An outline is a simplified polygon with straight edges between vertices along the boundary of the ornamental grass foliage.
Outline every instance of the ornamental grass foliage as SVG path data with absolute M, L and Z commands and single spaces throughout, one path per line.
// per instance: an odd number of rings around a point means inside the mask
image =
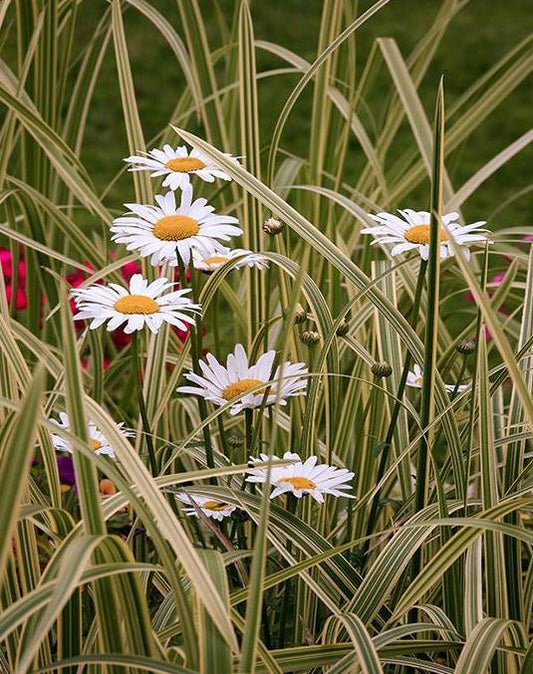
M 247 0 L 205 14 L 197 0 L 180 0 L 168 8 L 149 0 L 101 3 L 15 0 L 0 5 L 1 56 L 0 258 L 0 672 L 201 672 L 209 674 L 264 672 L 523 674 L 533 671 L 530 635 L 533 598 L 533 481 L 531 470 L 533 419 L 533 227 L 508 216 L 525 211 L 531 187 L 513 179 L 513 162 L 533 139 L 531 131 L 517 134 L 467 176 L 459 168 L 473 132 L 486 138 L 486 119 L 519 93 L 533 65 L 530 37 L 513 46 L 458 95 L 446 95 L 431 63 L 449 28 L 469 3 L 443 0 L 411 53 L 403 53 L 393 38 L 379 38 L 361 53 L 359 38 L 379 29 L 389 1 L 322 3 L 314 58 L 256 37 Z M 152 138 L 136 76 L 140 45 L 128 33 L 134 16 L 181 73 L 171 85 L 156 68 L 152 76 L 170 104 L 168 117 Z M 103 144 L 96 149 L 115 176 L 103 181 L 87 157 L 87 136 L 108 112 L 122 155 Z M 290 143 L 300 106 L 306 114 L 303 153 Z M 504 166 L 510 179 L 506 197 L 490 193 L 491 180 Z M 100 87 L 111 89 L 115 111 L 96 105 Z M 422 99 L 421 82 L 433 77 L 432 100 Z

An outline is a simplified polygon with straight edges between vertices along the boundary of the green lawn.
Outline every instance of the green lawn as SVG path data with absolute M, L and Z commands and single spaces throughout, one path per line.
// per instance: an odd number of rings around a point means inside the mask
M 421 88 L 421 96 L 426 109 L 431 115 L 438 78 L 444 72 L 447 104 L 451 103 L 494 63 L 527 36 L 532 4 L 529 0 L 508 0 L 504 3 L 473 0 L 453 20 Z M 142 16 L 130 9 L 126 14 L 125 21 L 140 112 L 147 139 L 151 138 L 166 124 L 183 87 L 183 80 L 178 66 L 160 36 Z M 120 165 L 120 159 L 127 151 L 111 43 L 99 82 L 89 121 L 83 157 L 97 185 L 102 190 Z M 531 83 L 523 83 L 483 124 L 449 160 L 448 167 L 453 183 L 458 186 L 492 157 L 527 130 L 531 124 Z M 315 56 L 323 0 L 270 0 L 251 2 L 256 37 L 278 43 L 310 60 Z M 383 36 L 395 38 L 406 57 L 431 23 L 441 0 L 391 0 L 390 4 L 370 21 L 358 34 L 358 62 L 362 64 L 374 39 Z M 532 153 L 528 149 L 516 157 L 488 181 L 467 203 L 465 211 L 468 218 L 487 218 L 506 200 L 529 185 Z M 263 147 L 268 145 L 273 126 L 296 78 L 290 76 L 262 81 L 260 91 Z M 294 109 L 283 136 L 283 147 L 296 154 L 305 152 L 309 133 L 309 90 Z M 491 226 L 529 225 L 532 200 L 530 192 L 505 209 Z M 201 0 L 212 48 L 222 46 L 223 35 L 220 29 L 213 0 Z M 89 35 L 105 4 L 105 2 L 82 3 L 84 14 L 83 29 Z M 152 4 L 179 29 L 179 16 L 175 0 L 158 0 Z M 353 142 L 350 157 L 355 179 L 363 160 L 359 147 Z M 223 0 L 219 4 L 220 12 L 230 20 L 237 4 L 234 0 Z M 121 201 L 130 184 L 124 180 L 111 193 L 112 201 Z M 258 56 L 259 67 L 280 66 L 280 62 L 260 52 Z M 396 150 L 413 144 L 409 130 L 405 129 L 399 137 Z M 413 195 L 415 209 L 424 207 L 424 192 Z M 379 100 L 373 100 L 372 109 L 379 112 Z M 107 148 L 107 153 L 101 153 L 102 144 Z M 239 148 L 225 148 L 238 153 Z M 372 3 L 360 3 L 364 8 Z

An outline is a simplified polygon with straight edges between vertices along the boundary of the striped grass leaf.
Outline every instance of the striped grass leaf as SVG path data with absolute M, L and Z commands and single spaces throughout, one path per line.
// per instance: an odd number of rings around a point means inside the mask
M 5 422 L 2 428 L 2 452 L 0 456 L 0 468 L 4 485 L 0 493 L 0 579 L 4 580 L 5 572 L 5 566 L 12 549 L 12 539 L 23 497 L 27 488 L 27 480 L 28 466 L 32 452 L 36 433 L 36 424 L 39 413 L 45 381 L 42 365 L 36 371 L 20 404 L 18 411 Z
M 122 18 L 122 4 L 119 0 L 115 0 L 112 4 L 112 16 L 113 36 L 124 119 L 130 154 L 135 154 L 146 150 L 145 141 L 137 105 L 126 40 Z M 139 203 L 150 203 L 152 195 L 150 179 L 147 173 L 143 171 L 132 173 L 136 198 Z
M 501 640 L 507 633 L 511 641 L 512 645 L 523 649 L 525 645 L 525 637 L 520 625 L 508 620 L 500 618 L 487 617 L 478 624 L 466 642 L 455 668 L 455 674 L 473 674 L 486 671 Z M 516 656 L 508 656 L 516 661 Z
M 387 4 L 389 0 L 379 0 L 358 17 L 328 45 L 311 65 L 307 71 L 292 90 L 280 114 L 272 135 L 271 146 L 269 151 L 267 175 L 269 184 L 272 184 L 275 167 L 275 161 L 282 132 L 291 111 L 306 86 L 313 78 L 318 70 L 328 59 L 331 54 L 348 38 L 369 19 L 378 11 Z
M 231 672 L 232 662 L 232 654 L 227 642 L 223 639 L 200 602 L 198 613 L 198 631 L 199 639 L 200 671 L 207 673 L 218 670 Z M 200 550 L 199 554 L 222 599 L 226 604 L 229 611 L 229 592 L 226 574 L 222 556 L 219 552 L 212 550 Z
M 343 625 L 351 640 L 355 652 L 354 657 L 350 654 L 341 660 L 328 670 L 329 672 L 337 674 L 344 672 L 353 672 L 356 665 L 364 674 L 383 674 L 383 672 L 376 648 L 362 620 L 356 614 L 341 614 L 333 619 Z
M 156 9 L 144 0 L 126 0 L 140 12 L 156 27 L 171 49 L 179 64 L 187 83 L 188 90 L 191 96 L 198 114 L 200 114 L 202 103 L 202 95 L 191 67 L 189 56 L 183 42 L 169 21 Z
M 417 578 L 413 580 L 408 588 L 404 592 L 395 608 L 394 617 L 397 618 L 404 613 L 424 595 L 455 561 L 459 559 L 468 548 L 481 534 L 481 530 L 467 529 L 453 535 L 443 547 L 439 549 L 425 565 Z M 502 499 L 499 504 L 479 514 L 476 518 L 490 520 L 502 517 L 509 513 L 519 509 L 528 503 L 529 499 L 511 499 L 506 501 Z
M 259 125 L 259 113 L 256 71 L 256 60 L 253 27 L 248 0 L 241 0 L 238 21 L 238 57 L 240 140 L 241 153 L 248 171 L 260 178 L 261 172 Z M 258 252 L 264 248 L 261 225 L 263 219 L 261 202 L 246 193 L 243 195 L 242 220 L 244 247 Z M 264 296 L 265 298 L 264 275 L 254 268 L 247 273 L 248 321 L 248 334 L 250 338 L 265 319 Z

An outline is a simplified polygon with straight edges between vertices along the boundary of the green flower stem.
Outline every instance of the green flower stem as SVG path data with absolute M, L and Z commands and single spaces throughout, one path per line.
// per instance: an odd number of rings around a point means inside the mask
M 139 411 L 141 417 L 143 428 L 143 432 L 147 447 L 150 467 L 153 477 L 158 474 L 157 464 L 153 442 L 143 392 L 141 359 L 139 351 L 139 332 L 137 331 L 133 334 L 131 345 L 132 368 L 135 374 L 135 383 L 136 387 Z
M 219 323 L 217 318 L 219 314 L 218 307 L 219 309 L 219 299 L 218 292 L 216 292 L 213 297 L 211 305 L 212 309 L 213 320 L 211 324 L 212 326 L 214 342 L 215 354 L 220 354 L 220 344 Z M 225 435 L 225 432 L 222 415 L 217 415 L 217 424 L 219 433 L 221 449 L 225 456 L 229 456 L 228 448 Z
M 201 344 L 201 328 L 197 325 L 191 326 L 189 335 L 191 346 L 191 350 L 193 371 L 200 376 L 199 363 L 202 345 Z M 215 468 L 213 451 L 209 426 L 208 425 L 203 427 L 202 431 L 204 440 L 207 467 L 211 468 Z M 196 272 L 191 258 L 190 268 L 189 268 L 191 287 L 192 291 L 191 298 L 194 303 L 198 295 L 197 290 L 197 283 Z M 198 405 L 200 418 L 202 422 L 208 417 L 207 409 L 205 400 L 201 396 L 197 396 Z M 180 265 L 180 287 L 184 288 L 185 272 L 181 259 L 178 257 Z M 212 478 L 211 482 L 216 485 L 216 480 Z
M 244 446 L 245 450 L 245 454 L 243 458 L 243 463 L 247 462 L 253 448 L 252 446 L 253 434 L 253 409 L 245 409 L 245 442 Z
M 401 403 L 404 393 L 408 375 L 412 362 L 411 352 L 407 351 L 403 369 L 398 387 L 395 403 L 381 453 L 380 462 L 376 482 L 379 483 L 383 477 L 387 465 L 389 453 L 401 407 Z M 413 304 L 411 319 L 411 326 L 416 327 L 419 311 L 421 298 L 427 267 L 427 261 L 421 260 Z M 363 545 L 363 564 L 366 560 L 366 556 L 370 545 L 370 537 L 373 531 L 378 514 L 381 492 L 380 488 L 374 496 L 372 502 L 366 530 L 366 539 Z

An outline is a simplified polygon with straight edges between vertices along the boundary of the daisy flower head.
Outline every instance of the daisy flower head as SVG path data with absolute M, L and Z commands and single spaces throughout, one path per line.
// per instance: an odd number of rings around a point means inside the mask
M 317 456 L 312 456 L 303 462 L 298 454 L 287 452 L 281 457 L 285 460 L 293 460 L 291 464 L 271 467 L 270 483 L 273 488 L 270 499 L 288 492 L 299 498 L 306 494 L 311 495 L 314 500 L 320 503 L 324 503 L 324 495 L 329 494 L 336 497 L 343 496 L 354 499 L 353 495 L 345 493 L 345 490 L 352 488 L 350 483 L 354 476 L 353 472 L 324 464 L 317 465 Z M 250 476 L 246 478 L 246 482 L 259 483 L 267 482 L 268 468 L 257 469 L 249 468 Z M 265 454 L 260 454 L 259 458 L 250 458 L 253 463 L 269 461 L 269 456 Z
M 175 193 L 171 191 L 163 196 L 158 194 L 155 198 L 157 205 L 125 204 L 130 210 L 127 214 L 114 220 L 110 229 L 113 233 L 112 240 L 126 245 L 128 250 L 135 250 L 143 257 L 151 256 L 151 265 L 169 264 L 173 266 L 178 266 L 178 254 L 185 265 L 189 264 L 193 251 L 206 257 L 224 249 L 218 240 L 229 241 L 232 237 L 242 234 L 242 230 L 237 226 L 238 220 L 234 216 L 214 214 L 214 207 L 208 205 L 205 198 L 193 200 L 192 186 L 188 185 L 182 190 L 179 207 L 176 203 Z
M 206 273 L 212 273 L 227 262 L 236 258 L 240 258 L 234 267 L 237 270 L 244 267 L 255 268 L 262 270 L 268 267 L 268 263 L 265 257 L 261 255 L 245 249 L 232 249 L 224 247 L 213 255 L 204 256 L 197 254 L 193 254 L 193 263 L 195 268 Z
M 423 384 L 423 372 L 421 367 L 417 364 L 415 364 L 412 371 L 409 371 L 407 378 L 406 385 L 415 388 L 422 388 Z M 457 387 L 457 392 L 461 393 L 465 391 L 469 388 L 469 384 L 462 384 Z M 448 392 L 453 392 L 456 388 L 455 384 L 445 384 L 445 387 Z
M 207 362 L 200 360 L 199 365 L 203 376 L 191 372 L 184 376 L 196 386 L 183 386 L 178 388 L 177 392 L 200 396 L 218 406 L 222 406 L 230 401 L 235 401 L 230 408 L 230 413 L 234 415 L 245 409 L 254 409 L 262 406 L 266 388 L 268 388 L 266 405 L 274 405 L 278 400 L 281 405 L 285 405 L 289 397 L 305 395 L 307 384 L 305 376 L 309 371 L 304 363 L 286 363 L 272 374 L 273 365 L 276 353 L 274 350 L 270 350 L 260 357 L 255 365 L 250 365 L 245 350 L 241 344 L 237 344 L 234 353 L 228 355 L 226 365 L 221 365 L 214 356 L 208 353 L 206 357 Z
M 190 325 L 194 325 L 195 321 L 191 315 L 200 313 L 201 306 L 193 303 L 185 295 L 191 290 L 185 289 L 164 293 L 175 285 L 162 276 L 151 283 L 139 274 L 134 274 L 130 279 L 129 288 L 113 283 L 106 286 L 98 284 L 72 291 L 78 312 L 73 320 L 91 319 L 90 329 L 97 329 L 107 321 L 107 330 L 112 331 L 124 325 L 123 329 L 126 334 L 130 334 L 147 326 L 155 334 L 165 322 L 183 331 Z
M 370 234 L 374 237 L 373 244 L 394 244 L 390 252 L 394 256 L 412 250 L 418 250 L 422 259 L 427 260 L 429 255 L 430 229 L 430 213 L 423 211 L 415 211 L 411 209 L 398 210 L 399 215 L 383 212 L 376 215 L 369 214 L 372 219 L 379 224 L 361 229 L 361 233 Z M 441 259 L 453 256 L 455 252 L 450 244 L 450 237 L 455 245 L 461 248 L 466 259 L 470 259 L 469 245 L 484 243 L 488 241 L 487 230 L 482 229 L 486 221 L 480 221 L 467 225 L 462 225 L 458 222 L 460 214 L 453 212 L 440 217 L 445 227 L 441 227 L 439 237 Z
M 115 452 L 112 446 L 105 436 L 92 421 L 88 421 L 88 443 L 90 448 L 98 455 L 106 455 L 115 458 Z M 71 442 L 58 434 L 52 433 L 52 441 L 54 446 L 57 451 L 73 452 Z M 65 413 L 59 413 L 59 420 L 54 419 L 50 419 L 51 423 L 65 431 L 70 432 L 70 423 L 69 416 Z M 116 428 L 123 437 L 133 437 L 133 432 L 124 429 L 124 422 L 116 424 Z
M 127 157 L 124 161 L 130 165 L 129 171 L 149 171 L 152 177 L 165 176 L 162 186 L 174 191 L 179 188 L 183 189 L 190 185 L 190 176 L 195 175 L 207 182 L 213 182 L 217 178 L 227 181 L 231 180 L 230 176 L 199 151 L 193 149 L 189 152 L 186 146 L 179 146 L 174 149 L 167 144 L 161 149 L 154 149 L 146 153 Z M 224 152 L 224 157 L 238 165 L 238 160 L 230 154 Z
M 183 493 L 181 494 L 176 494 L 176 499 L 188 506 L 184 509 L 187 516 L 199 516 L 195 506 L 201 510 L 206 516 L 216 520 L 221 521 L 226 517 L 230 516 L 236 509 L 236 507 L 217 499 L 196 495 L 192 496 L 188 494 Z

